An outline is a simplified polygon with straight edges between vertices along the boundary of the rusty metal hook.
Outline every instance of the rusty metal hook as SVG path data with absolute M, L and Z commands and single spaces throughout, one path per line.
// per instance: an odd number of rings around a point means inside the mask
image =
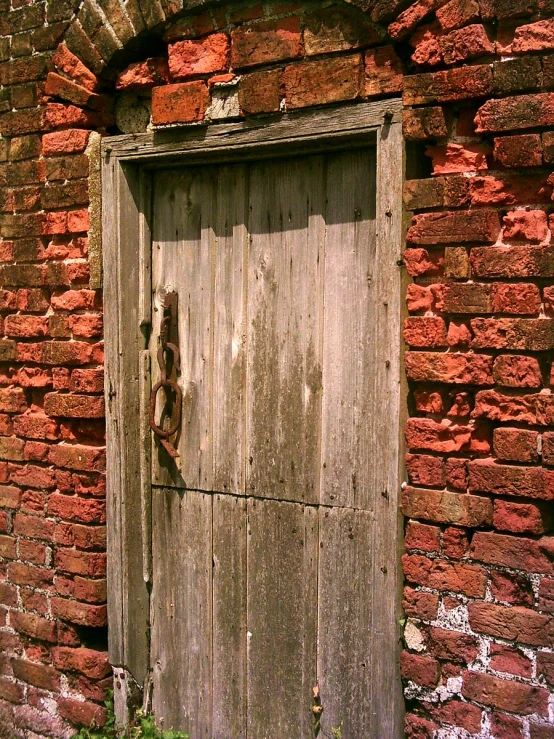
M 167 293 L 164 303 L 164 315 L 161 322 L 160 335 L 159 340 L 160 344 L 157 355 L 161 378 L 152 388 L 149 407 L 149 421 L 150 427 L 170 456 L 174 458 L 179 457 L 179 452 L 169 441 L 170 437 L 174 435 L 180 428 L 182 417 L 182 390 L 176 382 L 168 379 L 168 364 L 180 372 L 180 357 L 178 345 L 174 343 L 177 339 L 177 315 L 178 297 L 177 293 Z M 163 388 L 165 394 L 167 407 L 173 399 L 173 407 L 171 408 L 169 428 L 163 429 L 156 423 L 155 418 L 158 391 Z M 169 338 L 175 339 L 170 343 Z

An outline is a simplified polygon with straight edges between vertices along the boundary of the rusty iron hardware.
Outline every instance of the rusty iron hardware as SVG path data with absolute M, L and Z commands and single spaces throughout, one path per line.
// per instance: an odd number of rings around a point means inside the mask
M 173 446 L 169 440 L 180 428 L 182 411 L 182 390 L 175 381 L 171 379 L 173 369 L 180 372 L 180 356 L 177 341 L 177 320 L 178 294 L 174 292 L 167 294 L 164 301 L 164 311 L 160 331 L 157 359 L 160 370 L 161 378 L 153 387 L 150 396 L 149 419 L 150 428 L 159 439 L 161 444 L 173 459 L 179 456 L 178 450 Z M 166 402 L 161 416 L 162 420 L 165 414 L 170 419 L 168 428 L 164 429 L 156 423 L 155 418 L 158 391 L 163 388 L 166 398 Z M 172 412 L 167 412 L 169 407 Z

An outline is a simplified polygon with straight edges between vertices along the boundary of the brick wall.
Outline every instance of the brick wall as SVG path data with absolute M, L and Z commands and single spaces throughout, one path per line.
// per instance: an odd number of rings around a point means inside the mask
M 403 94 L 408 158 L 405 207 L 414 214 L 407 235 L 405 266 L 413 281 L 408 287 L 405 331 L 410 418 L 406 426 L 408 483 L 403 492 L 406 532 L 405 577 L 406 645 L 401 664 L 407 699 L 406 737 L 482 737 L 546 739 L 554 737 L 554 537 L 549 536 L 554 514 L 554 398 L 551 387 L 554 340 L 554 174 L 554 4 L 553 0 L 360 0 L 209 3 L 198 0 L 0 0 L 0 261 L 0 461 L 0 705 L 21 735 L 71 736 L 70 725 L 102 718 L 101 699 L 110 679 L 106 656 L 104 458 L 101 295 L 89 228 L 96 209 L 89 207 L 90 170 L 97 165 L 96 135 L 138 129 L 153 125 L 196 123 Z

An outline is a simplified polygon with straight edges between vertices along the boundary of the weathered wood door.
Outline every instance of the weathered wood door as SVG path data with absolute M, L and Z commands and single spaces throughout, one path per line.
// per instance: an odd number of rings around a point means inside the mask
M 325 733 L 340 725 L 344 739 L 396 739 L 403 734 L 398 660 L 400 567 L 398 526 L 400 367 L 400 194 L 402 156 L 398 107 L 388 102 L 329 112 L 259 126 L 219 127 L 205 143 L 193 130 L 182 140 L 127 137 L 105 149 L 105 194 L 116 192 L 114 215 L 104 212 L 106 286 L 110 596 L 110 654 L 117 674 L 142 684 L 149 668 L 153 711 L 166 728 L 188 729 L 191 739 L 302 739 L 314 736 L 313 687 L 319 684 Z M 183 392 L 181 427 L 172 440 L 180 454 L 176 463 L 150 434 L 146 420 L 149 390 L 161 377 L 156 357 L 166 294 L 178 293 L 178 338 L 181 367 L 176 379 Z M 171 153 L 232 146 L 230 154 L 176 160 Z M 262 147 L 281 138 L 297 143 L 275 156 Z M 125 695 L 125 681 L 116 679 L 116 697 Z
M 377 512 L 383 492 L 378 479 L 388 451 L 381 446 L 382 416 L 374 408 L 386 401 L 391 381 L 375 365 L 382 361 L 380 325 L 375 316 L 383 270 L 399 269 L 379 260 L 376 238 L 376 155 L 374 146 L 351 151 L 255 162 L 168 169 L 153 174 L 152 274 L 154 315 L 150 355 L 155 356 L 165 295 L 174 290 L 179 296 L 178 320 L 183 396 L 182 428 L 177 440 L 180 456 L 177 467 L 161 446 L 156 445 L 153 468 L 153 589 L 151 609 L 154 712 L 168 727 L 189 729 L 192 737 L 308 737 L 313 734 L 312 689 L 319 681 L 326 724 L 343 725 L 344 737 L 368 737 L 377 698 L 371 691 L 378 659 L 385 659 L 373 623 L 374 612 L 392 602 L 382 577 L 375 574 Z

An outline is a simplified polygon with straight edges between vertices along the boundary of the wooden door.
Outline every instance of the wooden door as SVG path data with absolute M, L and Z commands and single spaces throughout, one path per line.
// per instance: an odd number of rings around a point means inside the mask
M 181 370 L 178 381 L 183 390 L 182 428 L 173 441 L 181 454 L 177 463 L 154 441 L 152 473 L 152 537 L 151 664 L 153 679 L 153 710 L 166 728 L 187 729 L 192 738 L 294 739 L 313 736 L 312 690 L 319 683 L 325 731 L 341 726 L 344 739 L 396 736 L 396 681 L 389 663 L 397 661 L 396 629 L 385 622 L 396 619 L 396 587 L 383 562 L 396 569 L 397 529 L 383 513 L 387 500 L 386 479 L 395 479 L 397 453 L 385 428 L 388 401 L 397 391 L 398 378 L 390 375 L 391 356 L 384 287 L 397 278 L 388 247 L 376 236 L 377 149 L 369 145 L 360 149 L 253 162 L 166 168 L 153 172 L 152 241 L 152 329 L 149 352 L 155 358 L 165 295 L 177 291 Z M 153 360 L 152 384 L 160 378 Z

